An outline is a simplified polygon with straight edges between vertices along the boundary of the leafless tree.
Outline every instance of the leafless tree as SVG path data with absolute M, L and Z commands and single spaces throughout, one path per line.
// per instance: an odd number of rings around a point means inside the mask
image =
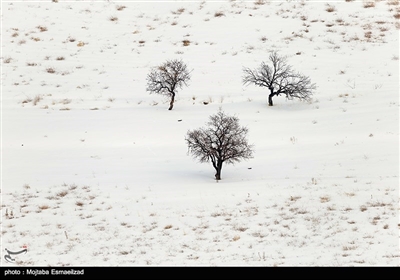
M 221 109 L 216 115 L 212 115 L 207 123 L 208 127 L 197 129 L 192 131 L 188 131 L 185 139 L 188 145 L 189 153 L 190 153 L 201 162 L 211 162 L 216 171 L 215 177 L 217 181 L 221 179 L 221 172 L 223 163 L 235 164 L 235 162 L 239 162 L 243 159 L 248 159 L 253 157 L 253 146 L 248 144 L 246 137 L 248 129 L 239 125 L 239 119 L 235 116 L 227 116 Z
M 297 98 L 303 100 L 309 100 L 311 97 L 313 92 L 316 88 L 315 84 L 312 84 L 310 78 L 299 73 L 293 71 L 291 66 L 287 64 L 286 57 L 279 56 L 276 52 L 272 52 L 269 57 L 269 59 L 272 65 L 268 65 L 263 61 L 258 69 L 252 70 L 248 68 L 243 68 L 244 73 L 243 82 L 244 85 L 253 84 L 262 87 L 267 87 L 270 92 L 268 100 L 269 106 L 273 106 L 272 98 L 281 94 L 284 94 L 289 99 Z
M 170 103 L 169 110 L 172 110 L 174 104 L 175 98 L 176 93 L 178 88 L 182 88 L 183 85 L 187 86 L 187 84 L 191 77 L 186 64 L 180 60 L 174 59 L 176 60 L 169 60 L 157 67 L 153 68 L 147 76 L 147 92 L 154 93 L 166 95 L 171 98 Z

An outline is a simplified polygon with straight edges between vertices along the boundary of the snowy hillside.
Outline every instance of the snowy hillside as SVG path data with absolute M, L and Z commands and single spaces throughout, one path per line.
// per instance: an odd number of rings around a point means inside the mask
M 399 266 L 399 55 L 400 1 L 208 1 L 45 1 L 2 1 L 1 56 L 2 63 L 1 130 L 1 218 L 1 250 L 18 251 L 27 247 L 27 254 L 16 255 L 14 264 L 1 260 L 1 266 L 173 266 Z M 235 115 L 249 129 L 248 140 L 254 147 L 254 158 L 232 165 L 223 165 L 222 180 L 215 182 L 212 163 L 200 163 L 189 155 L 185 139 L 187 131 L 202 127 L 220 108 L 228 114 Z M 271 51 L 278 51 L 296 71 L 308 76 L 317 87 L 310 102 L 274 97 L 274 106 L 268 106 L 268 89 L 242 84 L 243 67 L 255 68 L 267 61 Z M 179 90 L 173 110 L 168 110 L 169 100 L 165 96 L 146 93 L 146 77 L 150 70 L 169 59 L 182 59 L 191 71 L 190 85 Z

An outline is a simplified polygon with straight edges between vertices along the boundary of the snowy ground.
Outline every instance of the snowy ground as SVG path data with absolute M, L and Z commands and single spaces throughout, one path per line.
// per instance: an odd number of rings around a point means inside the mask
M 1 55 L 2 63 L 2 80 L 1 250 L 17 251 L 27 247 L 27 254 L 14 255 L 14 264 L 1 259 L 2 266 L 225 266 L 399 266 L 399 33 L 400 4 L 398 0 L 382 1 L 205 1 L 201 2 L 113 1 L 46 1 L 2 1 Z M 229 114 L 235 114 L 249 130 L 249 142 L 255 145 L 254 159 L 222 168 L 222 180 L 216 183 L 212 164 L 201 164 L 188 155 L 184 139 L 187 131 L 201 127 L 220 108 Z M 243 67 L 256 68 L 274 50 L 287 57 L 293 68 L 310 77 L 317 89 L 311 102 L 289 101 L 281 96 L 274 99 L 275 106 L 267 107 L 267 89 L 242 85 Z M 146 93 L 146 77 L 152 67 L 174 58 L 181 58 L 193 72 L 189 87 L 180 90 L 173 111 L 168 111 L 168 98 Z

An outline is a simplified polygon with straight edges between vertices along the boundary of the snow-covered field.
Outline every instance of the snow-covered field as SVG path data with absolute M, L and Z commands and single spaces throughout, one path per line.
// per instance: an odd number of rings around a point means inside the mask
M 1 56 L 2 61 L 1 138 L 1 199 L 1 265 L 6 266 L 387 266 L 399 266 L 399 54 L 400 4 L 398 0 L 380 1 L 170 1 L 2 1 Z M 254 158 L 222 168 L 222 181 L 215 182 L 213 165 L 199 163 L 189 155 L 185 139 L 187 131 L 202 127 L 219 108 L 236 117 L 249 129 L 248 141 L 254 145 Z M 278 51 L 294 69 L 310 77 L 317 87 L 311 102 L 274 97 L 274 107 L 267 106 L 268 89 L 242 85 L 243 67 L 255 68 L 267 61 L 270 51 Z M 182 59 L 192 71 L 192 80 L 179 92 L 173 111 L 167 111 L 169 101 L 165 96 L 146 93 L 146 77 L 152 67 L 174 58 Z M 3 255 L 6 249 L 13 251 L 28 249 L 26 254 L 13 255 L 15 263 L 6 262 Z

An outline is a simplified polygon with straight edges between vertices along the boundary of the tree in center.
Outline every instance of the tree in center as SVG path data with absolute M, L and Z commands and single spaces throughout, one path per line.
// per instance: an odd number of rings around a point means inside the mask
M 248 132 L 247 128 L 239 125 L 239 119 L 235 116 L 226 115 L 221 109 L 217 114 L 210 116 L 209 120 L 206 128 L 200 128 L 192 131 L 188 131 L 185 139 L 188 145 L 189 153 L 190 153 L 201 162 L 211 162 L 216 172 L 215 176 L 216 180 L 221 180 L 221 172 L 223 163 L 233 164 L 244 159 L 248 159 L 253 157 L 253 146 L 248 144 L 246 137 Z

